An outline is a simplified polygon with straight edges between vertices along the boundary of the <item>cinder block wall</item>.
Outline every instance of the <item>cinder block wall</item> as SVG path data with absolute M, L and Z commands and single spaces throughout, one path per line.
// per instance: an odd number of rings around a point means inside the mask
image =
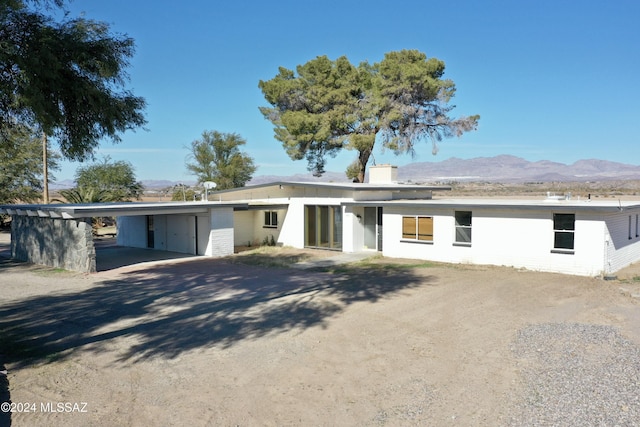
M 13 215 L 11 223 L 11 249 L 12 257 L 19 260 L 70 270 L 82 272 L 96 272 L 96 254 L 93 242 L 91 219 L 59 219 Z

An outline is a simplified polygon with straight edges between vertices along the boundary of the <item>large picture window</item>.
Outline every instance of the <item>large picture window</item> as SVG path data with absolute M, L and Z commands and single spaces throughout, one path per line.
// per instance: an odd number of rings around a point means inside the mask
M 554 249 L 573 251 L 574 247 L 575 221 L 575 214 L 562 214 L 558 213 L 553 215 L 554 241 Z
M 433 217 L 413 216 L 402 216 L 402 239 L 407 240 L 413 240 L 429 242 L 433 241 Z
M 469 211 L 455 211 L 455 242 L 460 244 L 471 245 L 472 227 L 472 213 Z

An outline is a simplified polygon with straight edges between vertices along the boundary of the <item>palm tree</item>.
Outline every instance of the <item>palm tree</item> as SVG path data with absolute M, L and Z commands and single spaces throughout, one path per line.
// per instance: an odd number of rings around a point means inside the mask
M 54 199 L 53 202 L 77 204 L 103 203 L 110 202 L 119 201 L 118 196 L 112 192 L 106 190 L 102 190 L 90 187 L 77 187 L 72 189 L 61 190 L 60 193 L 66 200 Z M 95 235 L 96 229 L 104 225 L 104 218 L 93 217 L 92 220 L 92 225 Z
M 60 194 L 64 197 L 65 201 L 57 199 L 53 200 L 62 203 L 82 204 L 95 203 L 101 203 L 117 201 L 117 197 L 109 191 L 88 187 L 77 187 L 71 189 L 61 190 Z

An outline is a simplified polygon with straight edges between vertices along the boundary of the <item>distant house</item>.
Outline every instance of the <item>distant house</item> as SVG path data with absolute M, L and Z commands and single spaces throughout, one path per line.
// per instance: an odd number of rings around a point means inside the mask
M 278 244 L 298 248 L 314 248 L 346 252 L 375 251 L 385 256 L 431 260 L 441 262 L 496 265 L 588 276 L 609 275 L 640 259 L 640 202 L 602 201 L 549 196 L 538 200 L 456 199 L 434 198 L 433 193 L 447 191 L 447 187 L 400 184 L 396 182 L 396 168 L 385 165 L 370 168 L 370 182 L 365 184 L 345 184 L 278 182 L 210 193 L 210 202 L 135 203 L 99 205 L 46 205 L 0 206 L 0 212 L 17 217 L 33 218 L 29 224 L 16 221 L 12 246 L 19 258 L 40 262 L 42 250 L 24 250 L 32 242 L 46 242 L 38 232 L 31 222 L 74 220 L 95 216 L 118 216 L 118 245 L 215 256 L 233 254 L 234 246 L 253 245 L 272 240 Z

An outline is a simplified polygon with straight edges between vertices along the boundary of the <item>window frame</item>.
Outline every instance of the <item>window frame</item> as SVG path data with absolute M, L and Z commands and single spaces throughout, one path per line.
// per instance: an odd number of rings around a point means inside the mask
M 573 254 L 575 253 L 575 235 L 576 217 L 575 213 L 554 212 L 552 217 L 553 237 L 553 246 L 552 253 Z M 571 236 L 569 247 L 565 247 L 559 246 L 560 237 L 563 236 Z M 564 225 L 560 223 L 562 217 L 568 217 L 572 217 L 570 228 L 559 228 Z
M 426 244 L 433 244 L 434 240 L 434 217 L 426 215 L 402 215 L 401 234 L 401 241 L 406 242 Z M 407 220 L 414 220 L 414 232 L 412 233 L 407 232 L 405 222 Z M 420 227 L 421 220 L 426 220 L 426 224 L 427 230 L 421 230 Z M 425 233 L 420 231 L 429 231 L 429 227 L 432 234 Z M 426 238 L 419 238 L 422 236 L 430 236 L 430 239 Z M 414 237 L 408 237 L 409 235 Z
M 272 210 L 270 211 L 263 211 L 264 213 L 264 217 L 263 228 L 268 228 L 272 229 L 278 227 L 278 223 L 277 212 Z
M 454 246 L 472 246 L 472 230 L 473 216 L 472 211 L 464 211 L 454 211 Z M 468 230 L 468 241 L 459 240 L 459 230 Z M 468 214 L 469 221 L 468 225 L 459 223 L 459 218 L 462 214 L 466 215 Z M 462 236 L 465 233 L 461 233 Z

